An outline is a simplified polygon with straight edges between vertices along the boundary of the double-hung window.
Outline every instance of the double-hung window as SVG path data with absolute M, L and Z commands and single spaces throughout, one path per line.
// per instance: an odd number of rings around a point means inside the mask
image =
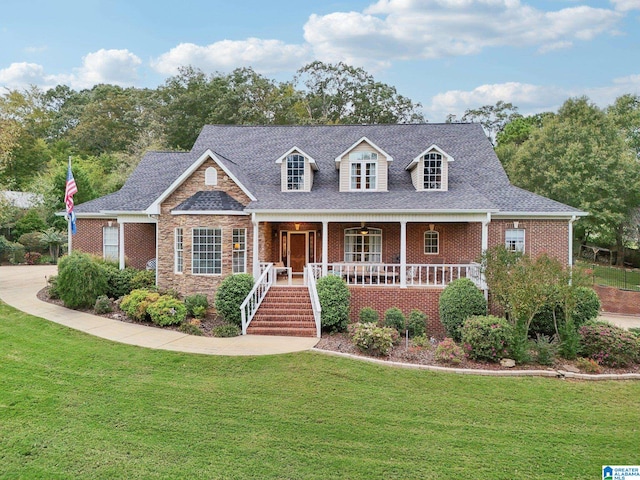
M 174 232 L 174 254 L 175 262 L 174 266 L 175 270 L 175 273 L 183 273 L 183 255 L 184 251 L 183 244 L 183 228 L 176 228 Z
M 287 190 L 291 191 L 296 190 L 304 190 L 305 186 L 304 175 L 305 177 L 305 156 L 298 154 L 292 154 L 287 156 L 286 160 L 287 176 Z
M 433 230 L 425 231 L 424 238 L 424 254 L 439 254 L 439 233 Z
M 119 234 L 118 227 L 110 226 L 104 226 L 103 229 L 103 255 L 104 259 L 114 261 L 118 261 L 119 257 Z
M 194 228 L 192 232 L 192 274 L 222 274 L 222 244 L 221 240 L 222 236 L 221 229 L 217 228 Z
M 233 247 L 232 256 L 232 273 L 246 273 L 246 229 L 233 229 L 232 236 Z
M 374 152 L 360 151 L 362 152 L 354 152 L 349 154 L 350 170 L 350 190 L 373 190 L 377 189 L 377 167 L 378 155 Z
M 424 166 L 423 188 L 426 190 L 440 190 L 442 187 L 442 166 L 443 158 L 440 153 L 428 153 L 423 156 Z
M 367 233 L 363 234 L 361 229 L 355 228 L 345 230 L 345 237 L 344 241 L 345 247 L 344 262 L 363 262 L 380 263 L 382 260 L 382 232 L 380 229 L 372 228 L 367 229 Z
M 505 246 L 508 251 L 524 253 L 525 249 L 525 229 L 509 229 L 505 231 Z

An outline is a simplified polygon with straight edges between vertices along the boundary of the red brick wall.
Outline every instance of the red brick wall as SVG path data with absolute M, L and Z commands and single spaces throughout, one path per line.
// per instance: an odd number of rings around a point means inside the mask
M 439 319 L 438 304 L 439 298 L 442 292 L 442 288 L 409 288 L 405 289 L 378 287 L 360 287 L 350 286 L 351 300 L 350 320 L 357 323 L 360 310 L 365 307 L 370 307 L 378 311 L 380 320 L 384 318 L 385 311 L 392 307 L 399 307 L 406 316 L 415 308 L 427 314 L 427 336 L 445 337 L 445 330 Z
M 617 288 L 601 286 L 595 286 L 593 287 L 601 301 L 601 311 L 611 313 L 632 314 L 636 315 L 640 314 L 640 292 L 636 292 L 618 289 Z
M 103 227 L 109 226 L 108 222 L 111 221 L 113 226 L 118 226 L 115 219 L 86 219 L 78 218 L 76 221 L 76 233 L 72 238 L 72 250 L 75 250 L 99 256 L 103 256 Z
M 505 239 L 505 230 L 514 228 L 514 220 L 518 222 L 518 229 L 525 229 L 525 253 L 534 257 L 538 256 L 545 253 L 551 257 L 558 259 L 563 265 L 568 265 L 568 237 L 569 233 L 568 220 L 531 220 L 512 219 L 508 220 L 492 220 L 489 226 L 489 248 L 498 245 L 504 245 Z

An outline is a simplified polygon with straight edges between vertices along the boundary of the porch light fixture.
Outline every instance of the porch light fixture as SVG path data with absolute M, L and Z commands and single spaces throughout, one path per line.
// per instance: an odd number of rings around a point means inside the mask
M 240 248 L 240 243 L 235 243 L 233 246 L 234 250 L 239 250 Z
M 359 231 L 360 234 L 363 235 L 367 235 L 369 232 L 369 230 L 367 226 L 363 222 L 361 227 Z

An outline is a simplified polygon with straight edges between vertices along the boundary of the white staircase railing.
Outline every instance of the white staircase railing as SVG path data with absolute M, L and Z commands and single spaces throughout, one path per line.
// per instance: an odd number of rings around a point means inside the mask
M 314 272 L 314 267 L 310 264 L 305 267 L 305 279 L 308 289 L 311 301 L 314 318 L 316 326 L 317 336 L 319 339 L 321 336 L 321 311 L 322 311 L 317 291 L 316 284 L 316 280 Z
M 242 334 L 246 336 L 247 329 L 264 298 L 276 279 L 275 271 L 272 263 L 268 263 L 263 270 L 250 293 L 247 296 L 241 305 Z

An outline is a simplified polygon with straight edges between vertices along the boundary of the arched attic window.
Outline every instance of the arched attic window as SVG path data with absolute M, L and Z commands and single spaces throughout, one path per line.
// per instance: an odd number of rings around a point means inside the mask
M 208 167 L 205 172 L 205 185 L 212 186 L 216 186 L 218 182 L 217 177 L 217 170 L 213 167 Z

